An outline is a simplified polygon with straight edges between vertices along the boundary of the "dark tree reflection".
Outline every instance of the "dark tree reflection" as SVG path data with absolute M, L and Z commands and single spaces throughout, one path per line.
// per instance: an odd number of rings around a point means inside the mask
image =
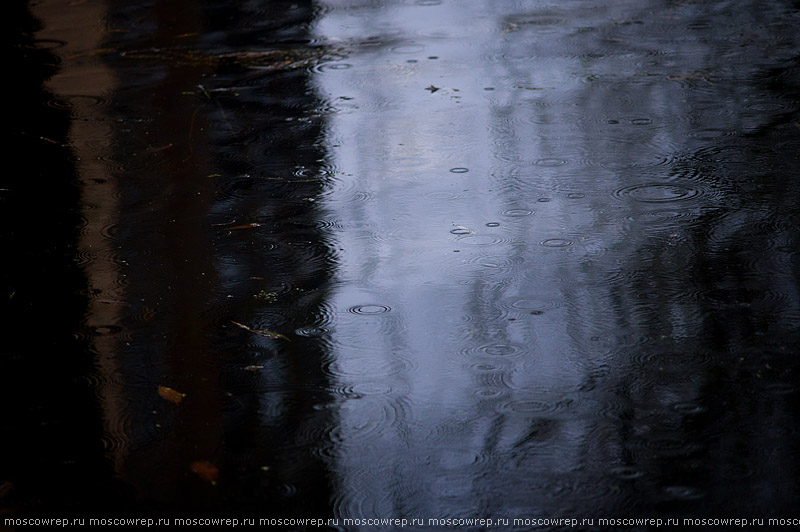
M 133 509 L 163 513 L 257 513 L 262 515 L 326 513 L 329 496 L 319 428 L 327 426 L 331 388 L 321 368 L 325 349 L 319 337 L 332 254 L 318 229 L 315 199 L 323 188 L 322 150 L 317 142 L 322 120 L 310 112 L 319 104 L 308 89 L 308 63 L 323 51 L 308 44 L 308 25 L 313 15 L 310 2 L 244 6 L 220 2 L 173 2 L 150 4 L 110 2 L 99 20 L 109 36 L 95 49 L 83 50 L 67 59 L 61 80 L 77 75 L 68 69 L 84 60 L 108 71 L 115 85 L 102 94 L 105 108 L 74 111 L 75 124 L 93 122 L 96 126 L 73 126 L 72 140 L 82 161 L 101 161 L 92 168 L 81 162 L 86 182 L 106 184 L 103 195 L 83 190 L 89 224 L 82 240 L 89 282 L 94 285 L 87 322 L 101 332 L 92 340 L 97 353 L 97 392 L 102 402 L 107 456 L 120 479 L 134 489 Z M 236 326 L 233 322 L 276 333 L 267 338 Z

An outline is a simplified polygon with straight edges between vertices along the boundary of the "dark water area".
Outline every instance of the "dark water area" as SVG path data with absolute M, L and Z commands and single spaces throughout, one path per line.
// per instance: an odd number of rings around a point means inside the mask
M 400 529 L 344 519 L 426 519 L 413 530 L 445 530 L 427 519 L 487 518 L 495 524 L 468 530 L 563 530 L 562 526 L 496 520 L 594 518 L 576 530 L 647 530 L 647 525 L 602 526 L 599 518 L 800 518 L 800 283 L 800 41 L 800 7 L 792 2 L 494 2 L 437 0 L 288 2 L 45 0 L 10 7 L 13 82 L 6 140 L 12 166 L 0 178 L 1 301 L 3 317 L 0 518 L 131 516 L 330 519 L 334 530 Z

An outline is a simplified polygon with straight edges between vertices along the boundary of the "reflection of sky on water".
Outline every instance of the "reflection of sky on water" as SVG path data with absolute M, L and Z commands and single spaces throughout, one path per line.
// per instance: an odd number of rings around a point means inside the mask
M 722 5 L 649 3 L 548 5 L 540 3 L 422 2 L 386 6 L 329 1 L 314 30 L 321 41 L 351 49 L 343 58 L 321 65 L 312 78 L 332 109 L 327 132 L 328 164 L 335 176 L 322 202 L 339 250 L 335 289 L 329 303 L 335 316 L 328 371 L 355 395 L 341 403 L 332 466 L 340 488 L 337 510 L 341 516 L 524 515 L 569 510 L 613 512 L 633 505 L 638 509 L 715 500 L 707 491 L 724 463 L 707 464 L 723 427 L 712 422 L 697 434 L 697 422 L 710 414 L 709 393 L 732 393 L 714 372 L 764 345 L 767 331 L 777 350 L 796 327 L 790 320 L 766 325 L 768 317 L 797 311 L 796 270 L 776 244 L 787 235 L 771 228 L 755 235 L 747 226 L 788 227 L 794 211 L 780 210 L 782 195 L 751 196 L 765 201 L 763 208 L 746 203 L 747 182 L 760 172 L 739 154 L 759 150 L 764 164 L 778 165 L 777 153 L 756 146 L 771 120 L 785 112 L 787 103 L 758 83 L 763 72 L 779 67 L 792 53 L 778 42 L 782 14 L 778 7 L 733 12 Z M 753 466 L 781 477 L 778 457 Z M 758 272 L 777 267 L 783 274 L 769 279 Z M 767 249 L 755 250 L 749 244 L 767 239 Z M 764 33 L 747 33 L 754 20 Z

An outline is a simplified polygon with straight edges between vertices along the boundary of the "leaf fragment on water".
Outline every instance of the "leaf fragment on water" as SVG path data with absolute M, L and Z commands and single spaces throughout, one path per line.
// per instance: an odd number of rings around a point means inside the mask
M 158 386 L 158 394 L 163 398 L 175 404 L 180 404 L 182 400 L 186 397 L 186 394 L 178 392 L 178 391 L 168 387 L 164 386 Z
M 248 327 L 248 326 L 235 321 L 231 320 L 231 323 L 247 331 L 267 338 L 274 339 L 282 339 L 288 341 L 292 341 L 287 337 L 279 333 L 273 331 L 265 330 L 259 330 Z
M 204 480 L 215 486 L 219 472 L 218 468 L 210 462 L 206 460 L 193 461 L 190 466 L 190 470 Z
M 172 143 L 168 143 L 168 144 L 158 147 L 154 147 L 148 148 L 148 151 L 152 153 L 166 150 L 171 148 L 175 145 Z
M 237 225 L 235 226 L 226 228 L 229 230 L 238 230 L 255 228 L 260 227 L 265 224 L 257 223 L 249 223 L 245 224 Z

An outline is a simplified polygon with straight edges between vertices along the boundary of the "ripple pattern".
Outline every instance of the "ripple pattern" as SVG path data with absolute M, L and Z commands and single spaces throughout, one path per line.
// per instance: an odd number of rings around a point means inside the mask
M 702 189 L 689 185 L 685 185 L 674 183 L 644 183 L 625 187 L 615 191 L 614 196 L 618 199 L 624 200 L 628 199 L 644 203 L 663 203 L 680 202 L 690 200 L 702 194 Z

